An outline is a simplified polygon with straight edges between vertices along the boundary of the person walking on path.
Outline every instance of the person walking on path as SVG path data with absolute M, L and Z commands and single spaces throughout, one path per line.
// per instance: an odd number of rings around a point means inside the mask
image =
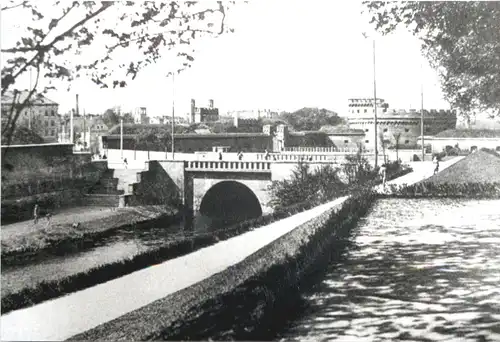
M 124 158 L 123 161 L 125 169 L 127 169 L 128 165 L 128 163 L 127 158 Z
M 386 176 L 387 172 L 386 165 L 384 164 L 382 164 L 379 170 L 379 175 L 380 175 L 382 179 L 382 183 L 385 188 L 386 182 Z
M 39 213 L 39 208 L 38 204 L 35 204 L 34 208 L 33 213 L 34 224 L 37 224 L 38 223 Z
M 222 153 L 223 152 L 219 151 L 219 159 L 221 162 L 222 158 Z
M 434 171 L 434 175 L 438 173 L 439 171 L 439 159 L 436 158 L 436 163 L 435 163 L 436 165 Z

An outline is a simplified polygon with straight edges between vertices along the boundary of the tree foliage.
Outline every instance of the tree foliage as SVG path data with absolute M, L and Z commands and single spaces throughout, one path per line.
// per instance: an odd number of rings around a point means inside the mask
M 338 173 L 338 169 L 333 168 L 331 165 L 327 165 L 318 170 L 311 171 L 308 163 L 299 163 L 293 171 L 290 179 L 278 181 L 274 181 L 270 187 L 271 197 L 271 205 L 275 207 L 288 207 L 295 204 L 313 201 L 324 201 L 332 199 L 344 191 L 346 186 L 341 180 Z
M 135 148 L 139 150 L 155 151 L 162 150 L 169 150 L 171 147 L 171 134 L 167 127 L 156 127 L 154 128 L 144 128 L 140 130 L 136 133 L 135 140 Z
M 225 17 L 234 2 L 198 2 L 194 1 L 172 2 L 93 1 L 73 2 L 16 1 L 12 0 L 1 7 L 3 16 L 11 15 L 28 19 L 21 22 L 23 33 L 12 46 L 2 46 L 2 70 L 1 74 L 2 96 L 8 91 L 18 92 L 19 78 L 31 70 L 34 70 L 34 82 L 25 100 L 14 104 L 7 124 L 2 127 L 2 135 L 11 136 L 15 129 L 17 120 L 23 108 L 28 104 L 31 97 L 39 92 L 43 93 L 54 88 L 54 81 L 72 81 L 80 77 L 84 77 L 93 81 L 96 85 L 104 88 L 115 87 L 125 87 L 128 81 L 135 79 L 139 72 L 147 66 L 158 61 L 165 51 L 172 50 L 176 52 L 177 58 L 175 63 L 168 66 L 166 71 L 177 73 L 190 66 L 194 59 L 192 42 L 202 36 L 216 36 L 233 30 L 225 25 Z M 39 82 L 42 77 L 47 84 L 41 90 Z
M 398 26 L 403 26 L 422 41 L 422 50 L 431 64 L 438 72 L 444 94 L 450 104 L 467 117 L 473 114 L 477 110 L 489 110 L 498 115 L 500 110 L 500 2 L 469 2 L 441 1 L 437 2 L 423 1 L 421 2 L 363 2 L 371 17 L 371 22 L 380 33 L 387 34 L 393 32 Z
M 280 114 L 280 118 L 291 125 L 295 130 L 300 131 L 314 131 L 319 130 L 322 126 L 327 125 L 338 125 L 343 123 L 343 120 L 334 112 L 330 111 L 326 109 L 310 108 L 303 108 L 294 112 L 290 113 L 285 112 Z
M 37 132 L 26 127 L 19 127 L 15 130 L 10 142 L 10 143 L 15 145 L 20 144 L 39 144 L 44 142 L 44 140 Z M 2 145 L 6 145 L 9 143 L 6 137 L 2 136 Z

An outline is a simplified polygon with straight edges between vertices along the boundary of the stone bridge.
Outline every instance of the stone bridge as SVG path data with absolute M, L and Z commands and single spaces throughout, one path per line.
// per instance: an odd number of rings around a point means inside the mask
M 132 185 L 132 197 L 142 194 L 144 203 L 155 198 L 164 203 L 168 199 L 177 196 L 188 210 L 208 216 L 230 218 L 234 215 L 253 217 L 272 212 L 272 209 L 269 204 L 270 196 L 268 189 L 272 181 L 287 179 L 297 165 L 297 161 L 265 161 L 261 160 L 245 161 L 183 161 L 158 160 L 146 162 L 147 170 L 138 173 L 138 182 Z M 332 164 L 332 161 L 323 160 L 308 163 L 314 168 L 327 164 Z M 134 205 L 132 201 L 128 200 L 129 205 Z

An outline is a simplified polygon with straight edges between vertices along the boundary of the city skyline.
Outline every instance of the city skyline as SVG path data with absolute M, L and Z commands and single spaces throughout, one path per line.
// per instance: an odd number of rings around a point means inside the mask
M 377 45 L 377 95 L 388 102 L 391 108 L 420 109 L 420 83 L 424 83 L 424 108 L 449 109 L 449 104 L 443 100 L 436 72 L 421 57 L 418 40 L 405 31 L 383 37 L 371 31 L 367 17 L 361 15 L 362 3 L 314 1 L 306 3 L 299 1 L 286 2 L 275 0 L 270 2 L 254 2 L 247 4 L 240 4 L 227 16 L 228 24 L 235 28 L 235 33 L 216 38 L 207 38 L 196 43 L 197 51 L 193 67 L 176 76 L 175 92 L 176 114 L 184 116 L 188 113 L 191 97 L 202 107 L 210 99 L 214 99 L 215 105 L 224 113 L 229 110 L 266 108 L 292 111 L 305 107 L 316 107 L 329 109 L 342 115 L 347 112 L 347 98 L 373 96 L 372 40 L 363 38 L 364 31 L 375 37 Z M 75 106 L 75 94 L 79 94 L 81 112 L 102 113 L 107 109 L 118 105 L 128 111 L 138 107 L 146 107 L 149 116 L 171 115 L 172 80 L 165 76 L 168 71 L 164 64 L 172 57 L 166 55 L 163 61 L 146 69 L 124 89 L 101 89 L 87 81 L 74 81 L 69 92 L 62 85 L 57 92 L 52 91 L 47 94 L 48 98 L 60 103 L 60 112 L 65 113 Z M 7 28 L 14 24 L 2 18 L 3 26 Z M 29 76 L 22 81 L 28 87 Z

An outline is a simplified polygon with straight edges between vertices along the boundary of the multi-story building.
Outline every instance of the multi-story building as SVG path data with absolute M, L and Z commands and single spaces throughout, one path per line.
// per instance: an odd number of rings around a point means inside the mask
M 48 142 L 57 141 L 57 138 L 61 120 L 58 110 L 59 104 L 51 100 L 40 94 L 37 94 L 32 96 L 26 107 L 21 112 L 16 123 L 16 127 L 29 127 Z M 29 93 L 28 91 L 21 91 L 14 100 L 14 93 L 10 92 L 2 96 L 1 113 L 2 124 L 4 124 L 10 115 L 12 107 L 14 101 L 18 104 L 24 102 Z
M 383 141 L 391 145 L 398 145 L 401 149 L 415 147 L 418 145 L 421 132 L 421 115 L 420 111 L 414 110 L 389 110 L 389 104 L 382 99 L 377 99 L 377 137 L 379 145 Z M 350 128 L 363 130 L 365 132 L 364 145 L 368 148 L 373 148 L 375 140 L 374 123 L 374 112 L 373 99 L 349 99 L 349 106 L 347 118 Z M 455 128 L 457 120 L 456 111 L 446 110 L 424 110 L 424 135 L 435 135 L 443 131 Z
M 261 119 L 267 118 L 269 119 L 278 117 L 279 115 L 278 111 L 273 110 L 269 109 L 252 109 L 248 110 L 232 110 L 227 112 L 227 115 L 233 117 L 235 120 L 240 119 L 256 120 Z
M 191 101 L 191 123 L 214 122 L 219 120 L 219 109 L 214 107 L 214 102 L 211 98 L 208 107 L 196 107 L 195 101 L 193 98 Z
M 145 107 L 139 107 L 135 109 L 133 113 L 134 123 L 141 124 L 146 124 L 150 123 L 150 119 L 147 115 L 147 108 Z

